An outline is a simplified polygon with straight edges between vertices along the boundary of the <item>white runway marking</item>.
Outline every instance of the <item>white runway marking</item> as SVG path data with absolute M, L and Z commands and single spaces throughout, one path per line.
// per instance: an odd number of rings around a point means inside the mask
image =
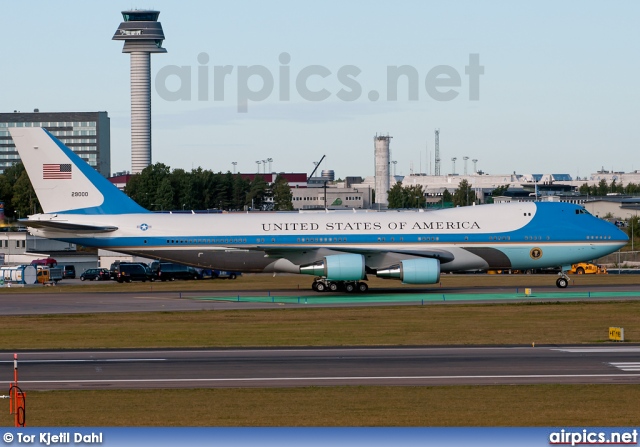
M 625 347 L 611 346 L 609 347 L 588 347 L 580 348 L 582 347 L 568 348 L 551 348 L 551 350 L 573 353 L 614 353 L 631 352 L 635 352 L 640 353 L 640 346 L 633 346 Z
M 155 379 L 134 379 L 94 380 L 48 380 L 20 381 L 20 383 L 27 384 L 80 384 L 123 383 L 157 383 L 214 382 L 223 383 L 221 382 L 237 383 L 257 381 L 273 382 L 278 381 L 321 381 L 344 380 L 372 381 L 379 380 L 428 380 L 457 379 L 461 380 L 470 379 L 535 379 L 558 378 L 619 378 L 640 377 L 640 374 L 585 374 L 569 375 L 553 374 L 547 375 L 544 374 L 540 375 L 496 375 L 442 376 L 380 376 L 370 377 L 366 376 L 362 377 L 357 376 L 313 377 L 269 377 L 263 378 L 259 377 L 249 378 L 203 378 L 183 379 L 177 378 Z M 11 382 L 0 382 L 0 384 L 4 383 L 8 384 Z
M 104 362 L 158 362 L 167 361 L 167 359 L 142 358 L 138 359 L 134 358 L 128 359 L 107 359 L 96 358 L 92 359 L 68 359 L 46 360 L 19 360 L 19 364 L 30 363 L 81 363 Z M 9 361 L 0 361 L 0 363 L 9 363 L 13 364 L 13 360 Z
M 611 362 L 609 364 L 624 371 L 631 372 L 640 372 L 640 362 Z

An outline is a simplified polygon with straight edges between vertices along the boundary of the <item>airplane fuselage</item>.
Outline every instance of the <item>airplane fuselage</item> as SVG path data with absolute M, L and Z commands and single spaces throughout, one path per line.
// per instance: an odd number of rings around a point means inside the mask
M 488 205 L 429 211 L 395 211 L 379 212 L 351 211 L 264 213 L 187 214 L 147 213 L 101 216 L 77 214 L 38 215 L 30 217 L 30 222 L 51 220 L 82 225 L 110 225 L 118 228 L 111 232 L 72 234 L 45 227 L 31 229 L 34 234 L 73 243 L 155 258 L 166 259 L 199 267 L 255 272 L 297 272 L 297 266 L 318 261 L 325 256 L 337 253 L 362 253 L 369 269 L 381 269 L 408 257 L 438 257 L 443 272 L 461 270 L 499 268 L 527 269 L 560 266 L 597 258 L 613 251 L 626 242 L 626 236 L 614 226 L 590 215 L 578 206 L 561 203 L 517 203 L 513 204 Z M 276 261 L 285 256 L 289 262 Z

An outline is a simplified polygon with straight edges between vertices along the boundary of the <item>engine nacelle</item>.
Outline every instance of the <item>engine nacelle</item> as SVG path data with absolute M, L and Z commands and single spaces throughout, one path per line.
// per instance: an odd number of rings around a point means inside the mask
M 339 281 L 353 281 L 365 279 L 365 267 L 364 256 L 359 254 L 342 254 L 338 255 L 332 255 L 324 257 L 322 261 L 300 267 L 300 273 L 305 274 L 323 277 L 330 280 Z
M 430 258 L 425 258 L 421 259 L 411 259 L 400 261 L 400 263 L 385 269 L 378 270 L 376 276 L 383 278 L 399 279 L 406 284 L 434 284 L 439 282 L 440 278 L 440 264 L 439 260 Z

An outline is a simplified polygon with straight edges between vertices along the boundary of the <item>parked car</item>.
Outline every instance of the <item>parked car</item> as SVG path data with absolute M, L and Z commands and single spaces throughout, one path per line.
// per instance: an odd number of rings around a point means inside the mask
M 85 271 L 79 276 L 82 281 L 89 280 L 109 280 L 109 271 L 105 268 L 92 268 Z
M 64 265 L 62 271 L 62 275 L 63 279 L 75 279 L 76 277 L 76 273 L 75 266 L 73 265 Z
M 154 281 L 154 276 L 148 266 L 142 263 L 119 263 L 116 268 L 116 280 L 120 283 L 124 282 L 139 281 L 145 282 L 146 281 Z
M 151 264 L 151 269 L 157 279 L 164 281 L 172 281 L 176 279 L 201 279 L 202 277 L 201 273 L 194 268 L 189 266 L 167 262 L 162 262 L 156 261 Z

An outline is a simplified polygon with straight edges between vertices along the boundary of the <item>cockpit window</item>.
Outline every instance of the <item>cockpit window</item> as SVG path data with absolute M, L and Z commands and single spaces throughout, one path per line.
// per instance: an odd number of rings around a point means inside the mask
M 575 212 L 577 214 L 585 214 L 590 215 L 590 213 L 585 209 L 583 208 L 579 208 L 581 209 L 576 209 Z

